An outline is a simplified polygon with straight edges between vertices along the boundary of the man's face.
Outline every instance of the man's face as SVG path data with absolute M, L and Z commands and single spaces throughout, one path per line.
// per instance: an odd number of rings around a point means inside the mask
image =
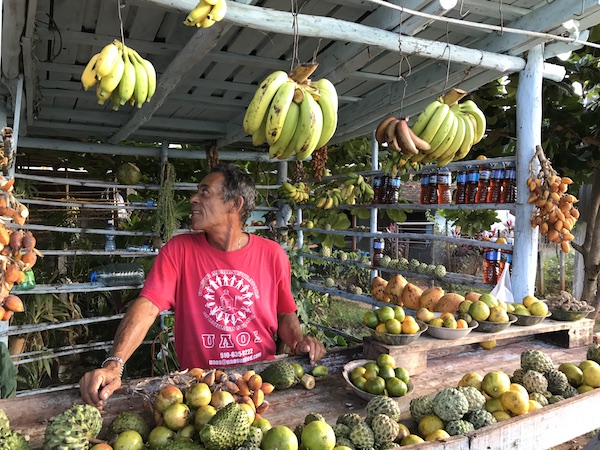
M 193 230 L 203 230 L 207 231 L 213 228 L 226 223 L 234 203 L 233 200 L 224 203 L 222 191 L 223 187 L 224 175 L 220 173 L 209 173 L 199 184 L 197 192 L 192 196 L 190 200 L 192 207 L 191 225 Z

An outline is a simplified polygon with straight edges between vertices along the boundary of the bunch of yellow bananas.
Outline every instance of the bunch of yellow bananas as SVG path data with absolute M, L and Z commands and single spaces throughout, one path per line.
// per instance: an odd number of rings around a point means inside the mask
M 226 0 L 200 0 L 194 9 L 190 11 L 190 12 L 183 23 L 187 26 L 195 26 L 201 28 L 207 28 L 220 21 L 224 18 L 227 10 L 227 5 Z
M 343 186 L 341 189 L 341 197 L 345 204 L 354 205 L 358 203 L 370 203 L 374 196 L 374 191 L 370 184 L 366 181 L 362 175 L 350 172 L 352 173 L 348 173 L 348 179 L 344 181 Z
M 283 160 L 296 155 L 297 160 L 307 159 L 315 150 L 324 146 L 332 138 L 337 126 L 338 99 L 336 89 L 326 78 L 311 82 L 308 78 L 318 64 L 305 64 L 297 67 L 289 75 L 283 71 L 272 72 L 259 86 L 247 109 L 243 122 L 244 131 L 252 136 L 253 145 L 257 146 L 268 143 L 270 157 Z
M 279 199 L 280 198 L 285 200 L 292 205 L 298 203 L 305 203 L 309 198 L 309 192 L 310 188 L 304 182 L 300 182 L 293 184 L 287 182 L 283 182 L 281 186 L 278 190 Z
M 323 189 L 314 199 L 314 203 L 316 208 L 325 209 L 330 209 L 338 206 L 344 202 L 341 196 L 341 190 L 338 188 L 333 188 L 331 189 Z
M 124 45 L 119 40 L 114 40 L 91 58 L 80 77 L 85 91 L 96 85 L 96 93 L 100 106 L 110 99 L 114 110 L 128 102 L 133 106 L 135 104 L 139 108 L 146 102 L 150 101 L 156 90 L 156 72 L 152 63 L 142 57 L 134 50 Z
M 436 161 L 438 167 L 442 167 L 453 161 L 457 161 L 466 157 L 472 146 L 480 141 L 485 133 L 486 123 L 485 115 L 473 101 L 469 100 L 457 103 L 467 93 L 454 89 L 429 104 L 420 114 L 412 127 L 408 126 L 407 120 L 390 117 L 383 120 L 376 129 L 376 138 L 379 143 L 386 142 L 389 148 L 403 154 L 405 160 L 414 167 L 414 163 L 426 163 Z

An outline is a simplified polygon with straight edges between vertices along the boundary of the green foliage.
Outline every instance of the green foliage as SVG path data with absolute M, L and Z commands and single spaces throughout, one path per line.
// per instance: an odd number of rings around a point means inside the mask
M 560 250 L 557 246 L 555 254 L 549 254 L 548 251 L 542 263 L 543 265 L 543 272 L 544 294 L 557 294 L 561 291 L 560 282 L 560 259 L 559 254 Z M 574 253 L 570 252 L 562 255 L 565 269 L 565 286 L 567 291 L 571 291 L 573 286 L 574 266 Z
M 438 213 L 456 227 L 460 227 L 460 234 L 466 236 L 474 236 L 483 231 L 491 231 L 493 224 L 501 222 L 495 210 L 466 210 L 438 210 Z

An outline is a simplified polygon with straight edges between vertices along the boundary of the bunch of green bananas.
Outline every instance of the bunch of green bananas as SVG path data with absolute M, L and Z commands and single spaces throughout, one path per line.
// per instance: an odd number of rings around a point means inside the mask
M 183 23 L 187 26 L 195 26 L 201 28 L 207 28 L 220 21 L 224 18 L 227 10 L 227 5 L 226 0 L 200 0 L 194 9 L 190 11 L 190 12 Z
M 293 184 L 284 181 L 278 191 L 279 198 L 283 199 L 291 204 L 301 203 L 305 203 L 309 198 L 309 188 L 304 182 L 300 182 Z
M 370 203 L 374 196 L 374 192 L 371 186 L 362 175 L 356 173 L 350 172 L 346 181 L 345 180 L 341 189 L 341 198 L 346 204 L 353 205 L 360 203 Z
M 337 126 L 338 97 L 334 85 L 326 79 L 312 81 L 307 78 L 316 69 L 317 63 L 299 65 L 289 75 L 283 71 L 273 72 L 260 84 L 246 111 L 243 123 L 244 131 L 252 136 L 253 146 L 259 146 L 265 143 L 269 144 L 269 157 L 279 159 L 287 159 L 295 155 L 297 160 L 306 160 L 315 150 L 324 146 L 332 138 Z
M 85 91 L 97 84 L 96 93 L 100 106 L 110 99 L 113 105 L 113 109 L 116 110 L 127 102 L 140 108 L 146 102 L 150 101 L 156 90 L 156 72 L 152 63 L 144 59 L 134 50 L 124 45 L 119 40 L 114 40 L 91 58 L 80 77 Z
M 341 195 L 341 189 L 337 188 L 322 189 L 314 198 L 314 203 L 316 208 L 326 209 L 330 209 L 338 206 L 343 203 Z

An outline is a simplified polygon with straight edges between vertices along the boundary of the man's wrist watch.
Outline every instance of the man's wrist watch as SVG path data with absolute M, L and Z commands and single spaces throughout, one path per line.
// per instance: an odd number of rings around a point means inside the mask
M 113 361 L 118 362 L 120 365 L 120 375 L 118 375 L 122 378 L 125 363 L 124 362 L 120 357 L 114 356 L 108 356 L 102 363 L 100 368 L 104 368 L 107 363 Z

